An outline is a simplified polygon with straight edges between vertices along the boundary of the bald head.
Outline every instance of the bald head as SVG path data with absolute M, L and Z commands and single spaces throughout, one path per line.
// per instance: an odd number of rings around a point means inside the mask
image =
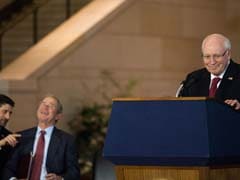
M 226 50 L 230 50 L 231 49 L 231 45 L 230 40 L 226 37 L 224 35 L 215 33 L 216 34 L 211 34 L 206 37 L 205 38 L 202 43 L 202 52 L 205 52 L 203 51 L 206 47 L 207 46 L 209 45 L 207 44 L 213 44 L 213 45 L 217 44 L 221 46 Z

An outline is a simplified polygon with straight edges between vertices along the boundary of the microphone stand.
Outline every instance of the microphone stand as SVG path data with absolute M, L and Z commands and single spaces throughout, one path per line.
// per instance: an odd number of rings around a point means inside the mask
M 27 176 L 26 180 L 30 180 L 31 173 L 33 160 L 34 156 L 34 155 L 31 151 L 30 154 L 30 160 L 28 168 Z

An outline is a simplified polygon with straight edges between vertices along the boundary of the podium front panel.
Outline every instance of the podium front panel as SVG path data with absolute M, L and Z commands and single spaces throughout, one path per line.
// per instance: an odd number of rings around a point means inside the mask
M 203 165 L 207 163 L 209 155 L 209 150 L 207 116 L 206 101 L 197 100 L 195 101 L 153 101 L 117 101 L 113 102 L 113 106 L 104 148 L 104 157 L 111 160 L 114 164 L 137 165 Z

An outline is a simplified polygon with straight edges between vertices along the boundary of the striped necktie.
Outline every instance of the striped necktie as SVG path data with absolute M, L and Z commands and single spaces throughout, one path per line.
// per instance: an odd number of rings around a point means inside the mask
M 217 86 L 218 82 L 222 79 L 218 77 L 216 77 L 212 79 L 211 87 L 210 88 L 209 93 L 209 97 L 214 97 L 217 89 Z
M 42 130 L 42 131 L 39 132 L 41 133 L 38 139 L 37 148 L 36 146 L 36 151 L 33 161 L 31 176 L 30 180 L 39 180 L 40 178 L 41 173 L 42 165 L 44 154 L 45 139 L 44 136 L 46 132 Z

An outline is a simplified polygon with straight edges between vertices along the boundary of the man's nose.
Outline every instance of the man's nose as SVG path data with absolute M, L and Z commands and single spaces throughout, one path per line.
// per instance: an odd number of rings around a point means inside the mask
M 49 104 L 44 104 L 44 108 L 48 108 L 46 109 L 50 108 L 50 105 Z
M 11 115 L 9 114 L 11 113 L 6 113 L 5 115 L 5 119 L 9 120 Z
M 214 56 L 210 56 L 209 59 L 210 64 L 215 64 L 216 62 L 215 57 Z

